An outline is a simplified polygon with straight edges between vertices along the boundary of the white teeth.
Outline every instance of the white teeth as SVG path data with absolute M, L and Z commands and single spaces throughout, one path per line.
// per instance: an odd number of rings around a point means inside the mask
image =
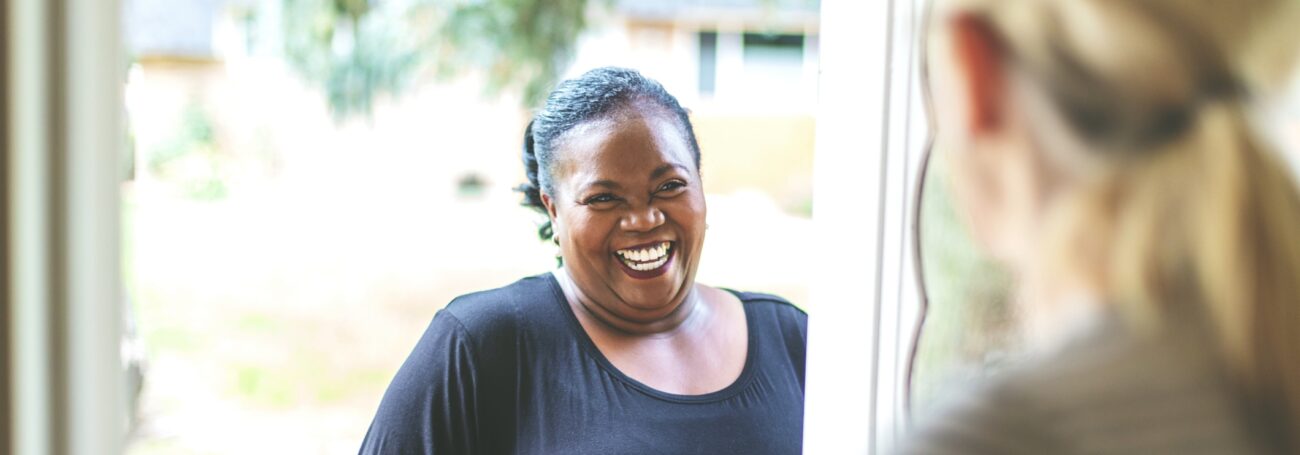
M 629 267 L 635 270 L 640 271 L 647 271 L 659 268 L 665 264 L 668 258 L 664 257 L 653 262 L 638 264 L 628 264 Z
M 626 265 L 634 270 L 643 271 L 652 270 L 663 266 L 668 260 L 668 253 L 671 246 L 671 242 L 663 242 L 655 246 L 643 249 L 635 250 L 619 250 L 616 252 L 623 260 Z

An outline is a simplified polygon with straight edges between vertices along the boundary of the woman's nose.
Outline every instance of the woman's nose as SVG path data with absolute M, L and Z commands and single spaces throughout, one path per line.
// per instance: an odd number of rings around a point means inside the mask
M 621 224 L 621 228 L 626 231 L 637 232 L 646 232 L 654 229 L 663 224 L 665 219 L 664 213 L 652 205 L 646 205 L 628 211 L 622 219 Z

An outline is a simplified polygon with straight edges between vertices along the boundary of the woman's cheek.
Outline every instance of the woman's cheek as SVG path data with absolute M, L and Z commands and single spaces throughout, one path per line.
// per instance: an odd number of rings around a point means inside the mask
M 692 225 L 698 222 L 698 214 L 694 203 L 685 197 L 667 201 L 659 206 L 660 211 L 664 214 L 667 223 L 675 224 L 688 230 L 693 227 Z

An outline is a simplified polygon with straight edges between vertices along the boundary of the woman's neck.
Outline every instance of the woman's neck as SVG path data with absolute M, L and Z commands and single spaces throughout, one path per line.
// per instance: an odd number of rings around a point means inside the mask
M 685 295 L 677 306 L 664 316 L 652 319 L 644 319 L 629 317 L 612 310 L 608 306 L 588 297 L 572 279 L 566 268 L 561 267 L 553 273 L 559 283 L 568 304 L 580 320 L 585 319 L 592 321 L 618 335 L 645 337 L 650 336 L 671 337 L 685 329 L 696 326 L 708 318 L 709 309 L 702 302 L 694 285 L 688 287 L 682 291 Z

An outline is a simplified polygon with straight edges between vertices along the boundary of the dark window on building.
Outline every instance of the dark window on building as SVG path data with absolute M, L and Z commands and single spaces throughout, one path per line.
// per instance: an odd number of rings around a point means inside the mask
M 717 63 L 717 43 L 718 37 L 716 32 L 699 32 L 699 92 L 701 96 L 707 96 L 711 95 L 715 92 Z
M 803 76 L 804 52 L 805 36 L 797 34 L 772 34 L 744 33 L 743 38 L 743 60 L 745 84 L 749 93 L 765 92 L 774 90 L 785 93 L 791 93 L 790 88 L 798 87 Z
M 743 42 L 746 53 L 754 49 L 766 50 L 767 49 L 775 49 L 798 50 L 801 55 L 804 43 L 804 35 L 794 34 L 773 34 L 745 33 L 743 36 Z

